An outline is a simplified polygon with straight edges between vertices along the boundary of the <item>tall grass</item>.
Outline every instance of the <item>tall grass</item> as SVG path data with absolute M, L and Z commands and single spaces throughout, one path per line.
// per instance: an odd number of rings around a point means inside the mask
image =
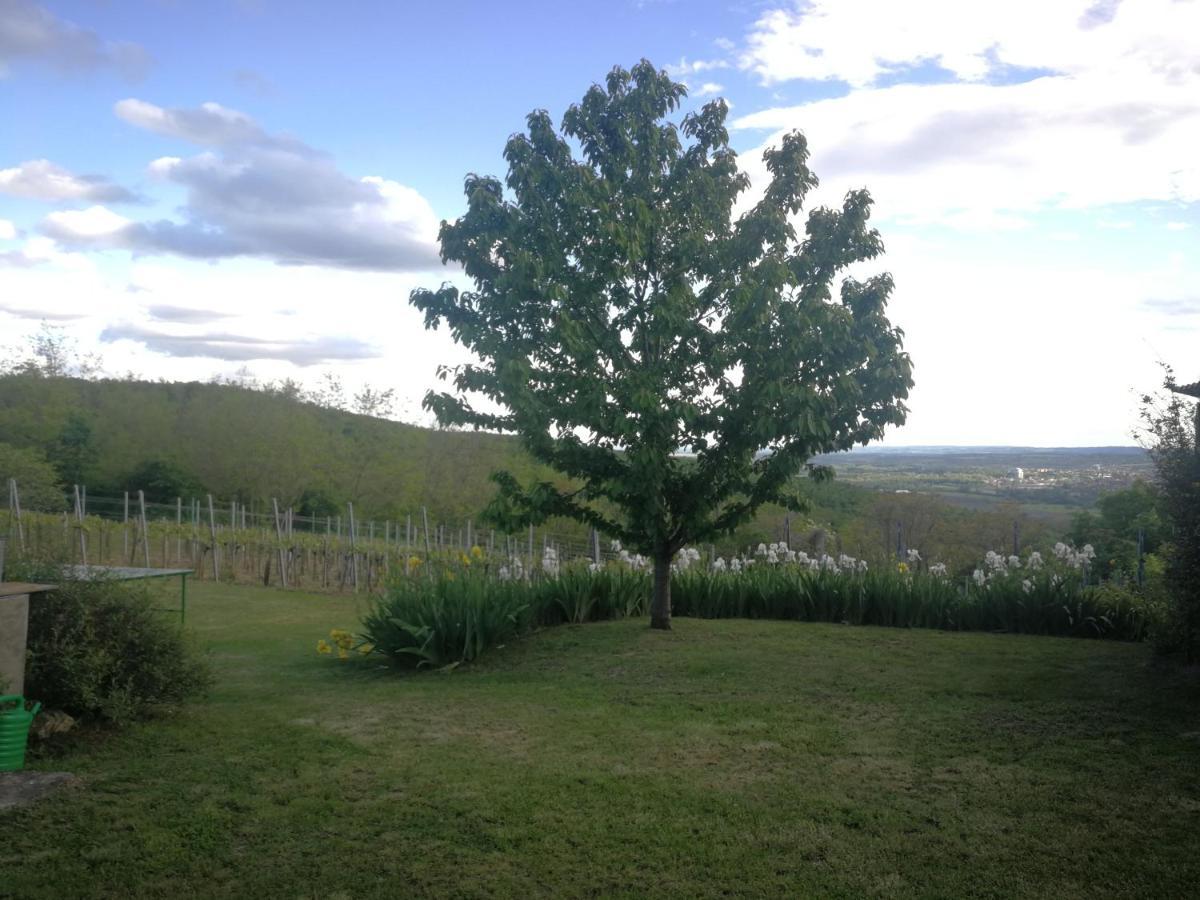
M 550 625 L 565 623 L 578 624 L 591 621 L 640 616 L 647 612 L 649 600 L 649 579 L 646 574 L 615 565 L 593 572 L 584 567 L 564 567 L 556 577 L 539 580 L 527 586 L 539 624 Z
M 983 631 L 1142 640 L 1161 613 L 1156 605 L 1138 592 L 1113 586 L 1095 587 L 1048 572 L 996 579 L 980 585 L 922 573 L 902 573 L 890 570 L 849 573 L 793 566 L 759 565 L 741 572 L 710 572 L 696 567 L 673 574 L 672 603 L 675 616 L 706 618 L 742 618 L 826 622 L 893 627 Z M 646 615 L 651 584 L 648 574 L 615 564 L 596 571 L 583 566 L 565 566 L 556 574 L 530 580 L 497 580 L 480 570 L 445 571 L 430 578 L 398 578 L 362 621 L 362 639 L 376 651 L 403 663 L 432 667 L 472 660 L 485 650 L 537 627 Z
M 396 578 L 362 620 L 362 645 L 401 664 L 434 667 L 473 660 L 483 651 L 535 627 L 639 616 L 647 611 L 650 579 L 644 574 L 616 567 L 593 573 L 582 567 L 564 567 L 559 574 L 530 581 L 493 579 L 486 570 L 459 569 L 442 571 L 429 578 Z
M 850 624 L 1002 632 L 1141 640 L 1159 615 L 1156 605 L 1135 591 L 1110 587 L 1086 587 L 1074 579 L 1055 580 L 1055 574 L 1043 573 L 1031 578 L 1010 578 L 979 585 L 957 583 L 939 576 L 878 571 L 851 574 L 786 567 L 757 566 L 741 573 L 691 570 L 676 574 L 671 585 L 674 615 L 710 618 L 756 618 L 835 622 Z

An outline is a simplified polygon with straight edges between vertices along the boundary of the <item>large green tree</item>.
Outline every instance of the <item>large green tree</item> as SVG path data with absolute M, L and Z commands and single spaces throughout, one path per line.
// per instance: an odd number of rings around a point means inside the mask
M 670 564 L 682 546 L 731 531 L 767 502 L 778 501 L 813 454 L 841 450 L 880 437 L 886 425 L 903 423 L 912 367 L 884 310 L 893 283 L 887 274 L 833 284 L 848 266 L 879 256 L 883 243 L 868 223 L 870 198 L 864 190 L 849 192 L 840 209 L 813 209 L 801 238 L 793 223 L 817 178 L 809 171 L 806 139 L 794 131 L 764 155 L 770 178 L 759 199 L 737 216 L 734 204 L 750 186 L 729 145 L 725 102 L 716 100 L 672 123 L 686 89 L 644 60 L 628 71 L 617 67 L 564 114 L 559 131 L 544 110 L 529 114 L 527 133 L 512 136 L 506 146 L 507 180 L 469 175 L 465 182 L 468 212 L 440 229 L 441 257 L 462 264 L 475 289 L 414 290 L 410 298 L 432 328 L 444 322 L 479 361 L 441 372 L 455 391 L 430 393 L 424 401 L 442 423 L 517 433 L 533 456 L 571 478 L 568 490 L 543 481 L 523 486 L 507 473 L 496 473 L 500 491 L 490 508 L 493 519 L 509 521 L 565 516 L 587 523 L 654 559 L 653 627 L 670 627 Z

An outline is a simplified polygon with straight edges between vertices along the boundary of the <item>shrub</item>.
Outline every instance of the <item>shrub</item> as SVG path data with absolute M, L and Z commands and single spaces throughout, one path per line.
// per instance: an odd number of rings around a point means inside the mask
M 152 608 L 146 589 L 117 582 L 61 582 L 56 590 L 38 595 L 30 604 L 26 694 L 41 701 L 45 707 L 59 709 L 77 717 L 118 725 L 145 716 L 200 693 L 212 680 L 206 662 L 196 654 L 174 622 Z
M 1178 387 L 1171 369 L 1166 368 L 1164 388 L 1171 392 L 1166 398 L 1144 397 L 1142 414 L 1144 433 L 1161 493 L 1161 509 L 1169 528 L 1169 541 L 1165 547 L 1166 579 L 1170 594 L 1168 615 L 1156 638 L 1157 649 L 1166 653 L 1180 653 L 1188 664 L 1200 662 L 1200 404 L 1191 405 L 1197 393 L 1195 387 Z
M 400 664 L 434 667 L 473 660 L 484 650 L 510 639 L 528 628 L 530 617 L 530 598 L 527 585 L 522 582 L 492 581 L 482 574 L 448 572 L 433 578 L 397 579 L 362 620 L 363 638 L 377 652 Z

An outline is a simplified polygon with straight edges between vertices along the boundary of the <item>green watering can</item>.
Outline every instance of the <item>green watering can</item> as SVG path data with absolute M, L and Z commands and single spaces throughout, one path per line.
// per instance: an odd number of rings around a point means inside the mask
M 32 721 L 41 708 L 41 703 L 34 703 L 31 709 L 26 709 L 26 701 L 24 697 L 13 695 L 0 696 L 0 772 L 21 770 L 24 765 L 24 759 L 28 735 Z

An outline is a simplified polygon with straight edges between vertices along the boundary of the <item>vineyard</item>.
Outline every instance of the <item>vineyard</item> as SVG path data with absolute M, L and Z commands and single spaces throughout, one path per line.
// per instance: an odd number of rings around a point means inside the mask
M 584 558 L 597 563 L 613 553 L 602 549 L 598 534 L 587 541 L 533 527 L 518 535 L 477 528 L 471 520 L 459 524 L 431 523 L 424 508 L 400 521 L 358 521 L 351 503 L 344 516 L 306 517 L 273 501 L 270 511 L 263 512 L 236 501 L 220 502 L 211 497 L 180 499 L 173 505 L 147 503 L 141 492 L 119 498 L 96 498 L 75 487 L 69 512 L 53 513 L 21 509 L 19 484 L 9 480 L 6 529 L 9 556 L 97 565 L 192 568 L 199 579 L 321 590 L 376 591 L 394 573 L 413 576 L 426 561 L 430 569 L 440 561 L 453 561 L 472 551 L 535 572 L 549 552 L 555 559 Z

